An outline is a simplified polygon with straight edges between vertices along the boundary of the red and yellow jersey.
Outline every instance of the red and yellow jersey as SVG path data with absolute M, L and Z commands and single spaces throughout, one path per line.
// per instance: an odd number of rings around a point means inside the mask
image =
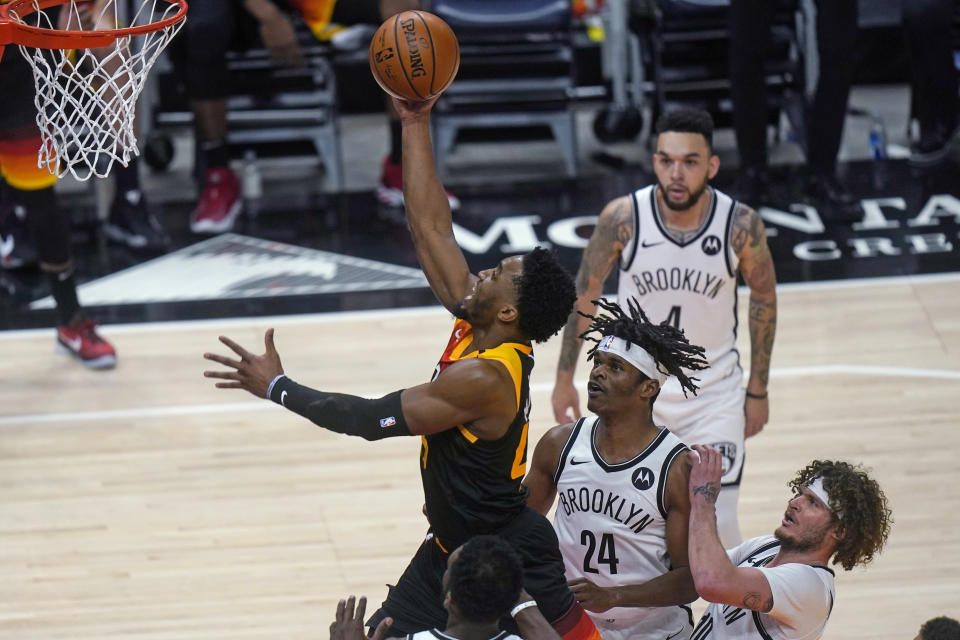
M 299 12 L 304 21 L 318 40 L 328 40 L 337 29 L 331 30 L 331 18 L 336 0 L 287 0 L 290 6 Z
M 504 435 L 496 440 L 481 440 L 464 425 L 442 432 L 422 437 L 421 456 L 421 472 L 428 518 L 437 540 L 444 549 L 451 551 L 474 535 L 495 532 L 519 514 L 526 504 L 527 491 L 521 482 L 526 470 L 530 402 L 529 379 L 534 363 L 531 346 L 517 343 L 504 343 L 491 349 L 477 350 L 465 355 L 473 339 L 472 326 L 464 320 L 457 320 L 447 345 L 434 372 L 434 379 L 447 368 L 460 360 L 478 358 L 499 361 L 509 372 L 515 384 L 517 413 Z

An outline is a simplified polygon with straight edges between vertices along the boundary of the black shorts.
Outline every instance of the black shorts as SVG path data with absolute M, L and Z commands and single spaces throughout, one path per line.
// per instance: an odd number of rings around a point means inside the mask
M 366 623 L 373 627 L 388 615 L 395 620 L 388 635 L 398 636 L 433 628 L 444 628 L 447 614 L 442 604 L 442 580 L 448 556 L 431 537 L 424 541 L 395 586 L 388 585 L 388 597 Z M 518 516 L 497 533 L 514 547 L 523 560 L 525 589 L 537 600 L 540 609 L 546 619 L 552 622 L 564 615 L 574 603 L 574 597 L 567 584 L 555 530 L 546 518 L 532 509 L 526 508 Z
M 380 14 L 380 0 L 336 0 L 331 18 L 331 23 L 348 26 L 356 24 L 371 24 L 377 26 L 382 22 Z

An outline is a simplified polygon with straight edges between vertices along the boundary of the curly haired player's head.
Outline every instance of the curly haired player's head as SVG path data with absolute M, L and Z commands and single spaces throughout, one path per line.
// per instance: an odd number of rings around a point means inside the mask
M 553 253 L 538 247 L 528 254 L 511 256 L 500 261 L 496 267 L 480 271 L 471 288 L 452 310 L 456 317 L 466 320 L 476 327 L 487 327 L 499 323 L 512 326 L 515 340 L 543 342 L 559 331 L 567 321 L 576 299 L 575 285 L 571 276 L 559 263 Z
M 611 315 L 593 316 L 581 313 L 593 322 L 580 337 L 596 344 L 588 352 L 588 359 L 593 359 L 598 350 L 610 350 L 617 353 L 610 345 L 623 345 L 619 354 L 637 367 L 646 379 L 656 377 L 661 384 L 667 375 L 676 376 L 684 391 L 696 392 L 698 388 L 695 382 L 697 378 L 690 377 L 685 371 L 695 371 L 704 369 L 709 365 L 703 356 L 704 348 L 689 343 L 683 331 L 665 322 L 658 324 L 652 323 L 634 299 L 628 299 L 628 313 L 617 305 L 601 299 L 592 301 Z M 643 363 L 635 361 L 630 349 L 646 352 L 652 358 L 655 370 L 644 371 Z M 609 340 L 610 336 L 620 339 L 621 343 Z
M 835 526 L 839 540 L 832 554 L 832 561 L 847 570 L 869 563 L 882 549 L 888 537 L 892 523 L 892 516 L 886 496 L 876 481 L 869 476 L 864 468 L 844 461 L 814 460 L 798 473 L 789 485 L 798 496 L 804 488 L 823 488 L 813 493 L 825 496 L 831 513 L 831 527 Z
M 537 342 L 543 342 L 553 336 L 565 325 L 576 300 L 576 288 L 572 277 L 551 252 L 538 247 L 523 257 L 523 270 L 521 275 L 515 278 L 517 295 L 518 327 L 522 333 Z
M 955 619 L 944 616 L 941 616 L 927 620 L 922 626 L 916 640 L 960 640 L 960 623 Z
M 443 579 L 445 598 L 449 597 L 449 606 L 454 608 L 458 617 L 469 622 L 480 623 L 493 623 L 509 613 L 519 597 L 523 582 L 522 560 L 510 544 L 495 535 L 480 535 L 470 539 L 451 554 L 448 560 L 448 567 Z

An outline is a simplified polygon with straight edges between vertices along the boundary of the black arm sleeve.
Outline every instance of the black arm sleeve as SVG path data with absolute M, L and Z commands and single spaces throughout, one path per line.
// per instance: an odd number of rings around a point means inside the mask
M 276 379 L 270 394 L 271 400 L 329 430 L 348 435 L 358 436 L 370 441 L 397 436 L 411 435 L 401 408 L 401 391 L 397 391 L 375 400 L 344 394 L 322 392 L 296 383 L 285 376 Z

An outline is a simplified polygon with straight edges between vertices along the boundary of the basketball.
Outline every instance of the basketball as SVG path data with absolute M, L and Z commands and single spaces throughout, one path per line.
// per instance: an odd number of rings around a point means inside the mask
M 460 55 L 458 42 L 451 28 L 440 18 L 426 11 L 405 11 L 387 19 L 378 29 L 374 35 L 369 48 L 369 64 L 374 77 L 380 86 L 390 95 L 415 102 L 428 100 L 444 91 L 453 80 L 459 67 Z

